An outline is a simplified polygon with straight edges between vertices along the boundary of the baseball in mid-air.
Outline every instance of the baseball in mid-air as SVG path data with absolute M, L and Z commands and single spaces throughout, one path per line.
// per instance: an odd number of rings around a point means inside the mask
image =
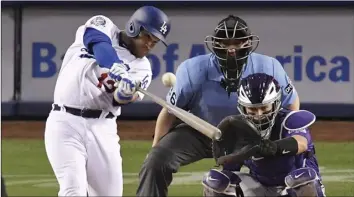
M 162 79 L 162 83 L 163 83 L 165 87 L 171 87 L 175 84 L 176 80 L 176 76 L 172 73 L 170 72 L 166 72 L 168 73 L 163 74 Z

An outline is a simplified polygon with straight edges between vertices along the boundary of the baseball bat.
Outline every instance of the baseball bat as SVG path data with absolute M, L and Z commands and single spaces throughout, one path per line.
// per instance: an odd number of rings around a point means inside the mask
M 143 89 L 138 86 L 137 90 L 144 94 L 144 95 L 148 96 L 155 102 L 161 106 L 167 109 L 173 114 L 184 122 L 203 134 L 208 137 L 214 140 L 220 140 L 221 136 L 221 131 L 216 127 L 196 116 L 195 115 L 175 106 L 169 103 L 155 95 Z

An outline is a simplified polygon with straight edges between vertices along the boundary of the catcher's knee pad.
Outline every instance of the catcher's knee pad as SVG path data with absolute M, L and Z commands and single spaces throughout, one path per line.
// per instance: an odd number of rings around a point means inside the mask
M 175 171 L 176 170 L 178 169 L 179 165 L 176 161 L 176 157 L 174 153 L 168 149 L 161 147 L 154 147 L 150 152 L 144 162 L 143 165 L 144 168 L 152 170 L 162 170 L 168 168 Z
M 234 197 L 237 195 L 230 195 L 222 193 L 218 193 L 211 189 L 212 188 L 204 187 L 203 190 L 203 197 Z
M 302 168 L 295 170 L 290 173 L 285 178 L 286 190 L 288 194 L 289 195 L 293 197 L 307 196 L 308 197 L 323 197 L 325 196 L 324 191 L 324 187 L 320 180 L 319 179 L 316 172 L 313 168 L 309 168 L 305 167 L 307 168 Z
M 204 196 L 237 196 L 242 192 L 240 189 L 239 184 L 241 180 L 237 175 L 229 171 L 225 170 L 220 171 L 215 169 L 213 169 L 204 175 L 202 182 L 203 187 L 204 185 L 204 190 L 203 192 Z

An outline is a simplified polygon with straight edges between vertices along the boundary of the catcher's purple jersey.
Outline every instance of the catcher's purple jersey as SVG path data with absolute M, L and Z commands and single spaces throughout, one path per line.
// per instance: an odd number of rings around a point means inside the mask
M 224 118 L 230 115 L 234 115 L 238 113 L 237 106 L 237 94 L 232 92 L 229 98 L 225 89 L 219 84 L 223 76 L 214 54 L 207 54 L 198 56 L 188 59 L 180 64 L 176 72 L 176 83 L 170 90 L 166 97 L 167 102 L 186 110 L 216 126 Z M 253 53 L 249 56 L 248 61 L 243 73 L 242 78 L 255 73 L 265 73 L 275 78 L 282 88 L 282 101 L 283 107 L 293 104 L 297 95 L 297 93 L 290 80 L 279 61 L 272 57 L 256 53 Z
M 308 128 L 295 131 L 289 131 L 285 129 L 282 125 L 283 120 L 290 111 L 285 110 L 281 110 L 276 118 L 276 121 L 271 134 L 271 140 L 276 140 L 288 137 L 295 135 L 300 135 L 306 138 L 308 142 L 308 148 L 307 152 L 294 156 L 283 156 L 275 158 L 271 158 L 253 157 L 243 163 L 250 169 L 250 174 L 261 183 L 266 186 L 280 186 L 284 185 L 284 178 L 292 171 L 296 169 L 304 167 L 308 167 L 312 168 L 316 171 L 319 178 L 321 179 L 319 172 L 319 168 L 315 154 L 315 148 Z

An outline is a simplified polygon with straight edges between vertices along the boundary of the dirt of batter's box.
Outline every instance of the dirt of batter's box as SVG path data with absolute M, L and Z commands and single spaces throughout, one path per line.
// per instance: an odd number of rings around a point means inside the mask
M 313 125 L 311 127 L 311 133 L 314 139 L 320 141 L 354 141 L 354 121 L 318 121 Z M 2 126 L 1 130 L 3 138 L 34 138 L 43 139 L 45 126 L 45 121 L 2 121 Z M 155 126 L 155 121 L 121 121 L 121 119 L 118 123 L 118 134 L 122 140 L 132 139 L 137 140 L 151 140 L 154 132 Z

